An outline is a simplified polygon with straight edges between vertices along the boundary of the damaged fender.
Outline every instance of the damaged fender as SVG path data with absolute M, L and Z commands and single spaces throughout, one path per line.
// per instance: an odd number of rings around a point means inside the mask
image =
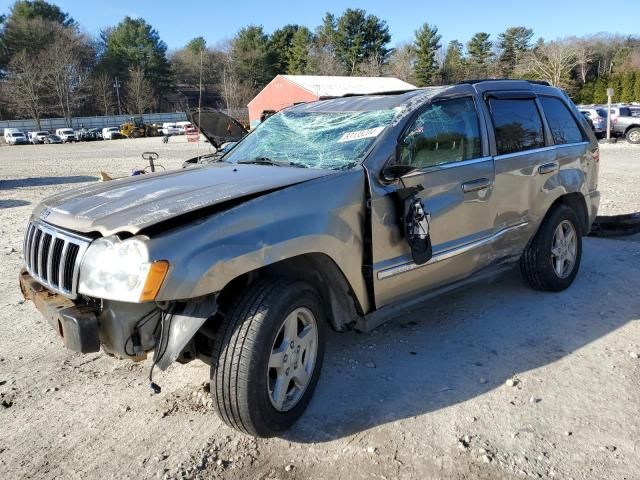
M 156 364 L 160 369 L 165 370 L 176 360 L 185 347 L 208 318 L 212 317 L 218 311 L 217 294 L 204 297 L 201 301 L 194 301 L 184 304 L 184 308 L 174 313 L 170 312 L 163 316 L 161 320 L 163 322 L 162 333 L 156 355 L 158 355 L 158 359 Z

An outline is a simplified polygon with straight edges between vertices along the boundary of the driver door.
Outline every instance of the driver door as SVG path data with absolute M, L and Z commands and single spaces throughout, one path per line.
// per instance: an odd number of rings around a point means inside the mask
M 432 102 L 423 108 L 404 131 L 399 140 L 396 163 L 413 166 L 417 170 L 388 185 L 372 189 L 372 256 L 375 299 L 377 308 L 425 290 L 436 288 L 467 277 L 490 262 L 490 239 L 494 232 L 496 209 L 494 198 L 494 159 L 489 155 L 484 118 L 480 117 L 474 96 L 467 95 Z M 424 187 L 417 195 L 430 215 L 429 229 L 433 251 L 432 259 L 421 265 L 414 263 L 411 252 L 398 221 L 398 205 L 394 193 L 398 188 L 418 186 Z

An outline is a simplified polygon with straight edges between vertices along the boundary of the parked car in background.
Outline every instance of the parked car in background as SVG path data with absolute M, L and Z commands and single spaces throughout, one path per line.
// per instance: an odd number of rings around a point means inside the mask
M 617 117 L 613 123 L 613 136 L 625 137 L 628 142 L 634 144 L 640 144 L 640 116 L 632 116 L 630 109 L 625 109 L 629 115 L 621 115 Z
M 182 135 L 186 133 L 186 129 L 189 128 L 193 128 L 193 124 L 191 122 L 187 121 L 180 121 L 175 124 L 178 130 L 178 134 Z
M 589 108 L 579 107 L 580 112 L 584 114 L 590 121 L 597 138 L 601 138 L 606 136 L 606 130 L 607 114 L 606 109 L 602 108 Z
M 56 129 L 55 134 L 61 138 L 63 142 L 63 143 L 70 142 L 75 142 L 76 140 L 76 135 L 73 129 L 71 128 L 59 128 L 61 129 Z
M 31 131 L 33 132 L 28 132 L 28 139 L 30 143 L 35 144 L 40 144 L 44 143 L 44 140 L 49 133 L 50 132 L 44 131 Z
M 44 142 L 46 144 L 62 144 L 63 142 L 62 138 L 59 136 L 55 134 L 50 134 L 45 137 Z
M 22 132 L 18 130 L 13 131 L 5 132 L 5 140 L 7 144 L 12 145 L 23 145 L 29 143 L 26 135 Z
M 120 131 L 119 127 L 107 127 L 102 129 L 102 136 L 103 140 L 109 140 L 117 138 L 121 138 L 118 136 L 115 134 L 119 135 Z
M 76 130 L 75 135 L 76 141 L 93 141 L 98 140 L 97 133 L 99 129 L 80 128 L 82 129 Z
M 160 130 L 163 135 L 177 135 L 179 134 L 179 130 L 175 123 L 171 122 L 165 122 Z
M 428 312 L 431 297 L 458 288 L 473 291 L 472 282 L 492 278 L 517 266 L 532 289 L 554 293 L 570 288 L 580 269 L 583 236 L 588 234 L 598 210 L 599 144 L 583 116 L 561 90 L 535 82 L 502 80 L 433 87 L 390 94 L 360 95 L 301 104 L 281 111 L 243 138 L 216 164 L 92 184 L 46 198 L 33 211 L 25 232 L 20 287 L 26 299 L 31 299 L 67 347 L 83 354 L 103 350 L 118 358 L 140 360 L 155 349 L 150 379 L 153 390 L 153 366 L 164 370 L 175 362 L 204 361 L 210 365 L 210 391 L 215 409 L 227 425 L 255 436 L 272 436 L 292 426 L 305 410 L 320 376 L 326 342 L 337 339 L 327 329 L 370 331 L 403 311 L 420 305 Z M 337 358 L 329 367 L 341 367 Z

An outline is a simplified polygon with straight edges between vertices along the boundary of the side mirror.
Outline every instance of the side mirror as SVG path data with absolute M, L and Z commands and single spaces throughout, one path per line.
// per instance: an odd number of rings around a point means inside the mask
M 404 176 L 418 170 L 417 166 L 402 164 L 392 164 L 383 168 L 382 175 L 385 180 L 394 180 Z

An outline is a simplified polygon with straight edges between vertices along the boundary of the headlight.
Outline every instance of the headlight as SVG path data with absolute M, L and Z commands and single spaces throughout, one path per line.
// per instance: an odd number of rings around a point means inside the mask
M 111 236 L 94 241 L 87 250 L 82 260 L 80 268 L 78 292 L 93 297 L 130 302 L 154 301 L 168 270 L 169 263 L 163 260 L 154 262 L 150 261 L 145 243 L 135 237 L 122 241 L 116 236 Z

